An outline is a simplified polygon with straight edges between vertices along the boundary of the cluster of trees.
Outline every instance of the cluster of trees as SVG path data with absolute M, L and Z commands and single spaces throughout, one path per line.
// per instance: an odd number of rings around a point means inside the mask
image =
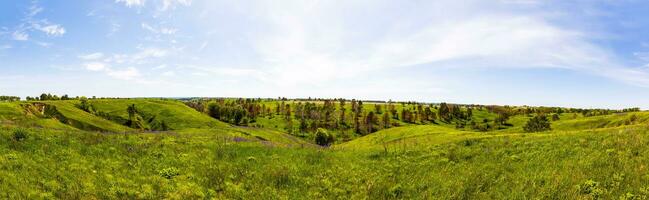
M 366 104 L 362 101 L 341 99 L 319 99 L 315 103 L 312 98 L 301 101 L 286 101 L 284 97 L 277 100 L 259 99 L 195 99 L 185 102 L 188 106 L 205 113 L 219 120 L 238 125 L 245 125 L 256 122 L 259 117 L 271 119 L 278 117 L 283 121 L 287 132 L 295 134 L 300 133 L 316 133 L 319 128 L 332 132 L 365 135 L 389 127 L 398 126 L 403 123 L 420 124 L 437 123 L 436 120 L 442 119 L 448 122 L 459 120 L 469 120 L 472 116 L 472 109 L 445 103 L 440 105 L 441 111 L 437 113 L 438 107 L 435 105 L 410 102 L 402 102 L 400 109 L 396 109 L 398 104 L 393 102 Z
M 16 101 L 20 101 L 21 98 L 16 96 L 0 96 L 0 101 L 4 101 L 7 102 L 5 101 L 11 102 Z
M 59 96 L 55 94 L 47 93 L 42 93 L 41 95 L 33 97 L 29 96 L 28 95 L 25 99 L 28 101 L 47 101 L 66 100 L 75 100 L 88 99 L 84 96 L 78 97 L 80 96 L 70 97 L 70 96 L 66 94 Z M 96 96 L 92 96 L 92 99 L 96 99 L 97 98 Z
M 549 130 L 549 120 L 557 121 L 562 113 L 580 113 L 587 116 L 624 112 L 639 111 L 635 108 L 620 110 L 563 108 L 557 107 L 501 106 L 491 105 L 474 105 L 442 103 L 438 104 L 427 104 L 415 102 L 381 102 L 367 103 L 367 101 L 339 99 L 296 99 L 290 100 L 280 97 L 276 99 L 193 99 L 186 101 L 187 105 L 222 121 L 238 125 L 248 125 L 252 123 L 256 126 L 263 126 L 257 122 L 259 117 L 270 119 L 281 118 L 288 133 L 305 136 L 308 132 L 315 139 L 319 131 L 325 130 L 328 134 L 319 134 L 333 136 L 342 134 L 342 139 L 346 139 L 350 134 L 363 135 L 369 134 L 379 130 L 405 124 L 436 124 L 440 123 L 453 124 L 459 129 L 467 128 L 478 131 L 487 131 L 501 129 L 514 126 L 508 122 L 511 117 L 516 115 L 537 116 L 530 120 L 528 127 L 529 131 Z M 473 115 L 475 111 L 494 113 L 495 117 L 481 117 L 475 118 Z
M 247 125 L 249 121 L 248 119 L 250 118 L 254 119 L 254 117 L 248 116 L 248 111 L 242 107 L 244 106 L 233 104 L 223 104 L 216 102 L 210 102 L 207 107 L 207 113 L 212 117 L 219 120 L 231 123 L 237 125 Z
M 58 95 L 54 95 L 49 93 L 43 93 L 39 96 L 35 97 L 27 96 L 26 99 L 28 101 L 40 101 L 38 100 L 44 101 L 63 100 L 71 100 L 75 99 L 77 100 L 81 98 L 79 97 L 70 97 L 69 95 L 65 94 L 59 97 Z

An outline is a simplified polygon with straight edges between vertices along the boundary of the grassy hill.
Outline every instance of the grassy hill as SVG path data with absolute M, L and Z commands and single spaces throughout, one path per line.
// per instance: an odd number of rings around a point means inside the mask
M 622 127 L 568 132 L 554 132 L 481 137 L 476 134 L 457 135 L 465 138 L 442 139 L 422 146 L 407 146 L 391 149 L 386 153 L 381 149 L 347 149 L 327 150 L 309 147 L 272 145 L 208 132 L 193 131 L 152 134 L 101 134 L 89 132 L 73 132 L 39 129 L 28 129 L 26 139 L 16 141 L 13 129 L 0 128 L 0 191 L 0 197 L 13 199 L 22 198 L 164 199 L 216 198 L 273 199 L 279 198 L 302 199 L 368 198 L 373 199 L 489 199 L 534 198 L 572 199 L 647 197 L 647 170 L 644 166 L 649 160 L 649 148 L 645 145 L 649 138 L 646 124 Z M 444 135 L 444 127 L 431 127 L 426 135 Z M 412 127 L 414 131 L 425 127 Z
M 118 118 L 124 119 L 124 120 L 128 118 L 127 107 L 134 104 L 139 111 L 155 117 L 168 123 L 171 129 L 177 130 L 187 128 L 201 128 L 224 127 L 228 126 L 228 125 L 196 111 L 188 107 L 179 101 L 171 100 L 149 99 L 101 99 L 97 100 L 89 100 L 90 104 L 98 111 L 102 111 Z
M 68 124 L 74 127 L 84 130 L 98 131 L 115 132 L 119 133 L 124 132 L 133 132 L 134 130 L 120 124 L 115 123 L 111 121 L 84 111 L 75 106 L 76 101 L 47 101 L 43 103 L 49 106 L 53 106 L 54 112 L 59 112 L 55 114 L 60 116 L 56 116 L 59 120 L 65 124 Z
M 646 165 L 649 161 L 649 112 L 634 112 L 592 116 L 570 113 L 561 114 L 551 125 L 553 130 L 536 133 L 523 133 L 522 127 L 530 117 L 526 115 L 514 115 L 507 122 L 512 125 L 507 129 L 482 132 L 471 131 L 443 123 L 422 125 L 412 124 L 381 130 L 329 148 L 316 146 L 309 141 L 289 135 L 280 129 L 228 125 L 173 100 L 141 99 L 102 99 L 89 101 L 96 112 L 81 111 L 76 100 L 58 101 L 0 103 L 0 198 L 9 199 L 644 199 L 649 198 L 649 170 Z M 167 121 L 173 131 L 144 131 L 127 128 L 121 121 L 129 117 L 126 108 L 134 103 L 141 114 Z M 495 114 L 484 111 L 475 111 L 473 118 L 494 119 Z M 274 126 L 277 122 L 270 121 L 262 122 Z

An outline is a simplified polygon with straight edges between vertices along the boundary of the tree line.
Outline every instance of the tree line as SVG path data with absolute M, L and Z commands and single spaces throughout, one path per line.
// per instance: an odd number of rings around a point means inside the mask
M 0 101 L 7 102 L 20 101 L 21 99 L 20 97 L 14 96 L 0 96 Z

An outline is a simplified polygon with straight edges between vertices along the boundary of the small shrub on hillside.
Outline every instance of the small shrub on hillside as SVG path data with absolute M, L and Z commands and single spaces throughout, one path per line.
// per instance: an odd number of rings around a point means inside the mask
M 22 141 L 27 139 L 28 137 L 28 131 L 26 129 L 18 128 L 13 131 L 13 140 L 16 141 Z
M 549 121 L 545 115 L 539 115 L 534 117 L 529 120 L 528 121 L 523 128 L 525 132 L 539 132 L 551 130 L 550 122 Z
M 333 135 L 329 134 L 326 130 L 322 128 L 318 128 L 315 135 L 315 140 L 316 144 L 323 146 L 327 146 L 333 143 L 335 138 L 334 137 Z
M 555 113 L 555 114 L 552 115 L 552 121 L 556 121 L 560 120 L 560 116 L 559 115 Z
M 577 186 L 578 191 L 582 194 L 591 196 L 594 199 L 598 199 L 603 195 L 605 191 L 604 189 L 600 187 L 600 183 L 592 180 L 588 180 L 583 183 L 578 185 Z
M 179 175 L 180 173 L 179 169 L 178 169 L 174 167 L 169 167 L 171 168 L 166 168 L 158 171 L 159 175 L 163 177 L 168 179 L 172 179 L 174 177 Z

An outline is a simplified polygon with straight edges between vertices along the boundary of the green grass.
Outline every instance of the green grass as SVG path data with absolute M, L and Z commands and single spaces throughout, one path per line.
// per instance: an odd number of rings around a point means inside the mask
M 23 112 L 23 110 L 18 103 L 17 103 L 0 102 L 0 120 L 10 120 L 12 119 L 21 118 L 25 116 Z
M 124 135 L 124 126 L 78 109 L 75 101 L 54 101 L 45 103 L 56 106 L 58 112 L 74 122 L 69 124 L 27 112 L 23 108 L 24 102 L 0 103 L 0 199 L 599 199 L 649 199 L 649 123 L 649 112 L 641 112 L 588 117 L 562 113 L 560 120 L 552 122 L 552 131 L 536 133 L 523 133 L 521 128 L 527 120 L 527 116 L 514 116 L 508 121 L 514 126 L 505 130 L 478 132 L 456 129 L 451 125 L 410 125 L 382 130 L 329 148 L 318 147 L 277 129 L 230 126 L 191 109 L 177 101 L 145 99 L 91 100 L 97 109 L 115 116 L 126 117 L 126 106 L 133 103 L 143 112 L 158 115 L 176 130 L 160 132 L 130 132 Z M 473 111 L 475 119 L 494 118 L 494 114 Z M 261 121 L 270 126 L 278 122 Z M 26 137 L 15 133 L 25 133 Z
M 616 199 L 626 195 L 646 196 L 649 179 L 645 165 L 649 160 L 649 148 L 645 144 L 649 140 L 648 127 L 643 125 L 619 128 L 540 134 L 460 139 L 430 144 L 425 147 L 415 146 L 391 150 L 387 154 L 380 150 L 365 149 L 347 150 L 328 150 L 308 147 L 302 148 L 268 145 L 254 140 L 237 142 L 220 134 L 190 132 L 151 134 L 101 134 L 86 132 L 68 132 L 37 129 L 29 129 L 27 139 L 19 142 L 12 139 L 12 129 L 0 129 L 0 197 L 13 199 L 26 198 L 52 198 L 75 199 L 79 198 L 116 199 L 132 198 L 147 199 L 241 198 L 246 199 L 340 199 L 524 199 L 528 198 L 587 199 L 596 196 L 606 199 Z
M 75 128 L 61 123 L 55 119 L 38 117 L 30 113 L 25 111 L 23 107 L 24 103 L 14 102 L 9 103 L 7 102 L 0 102 L 0 125 L 8 127 L 31 127 L 51 129 L 64 130 L 79 130 Z

